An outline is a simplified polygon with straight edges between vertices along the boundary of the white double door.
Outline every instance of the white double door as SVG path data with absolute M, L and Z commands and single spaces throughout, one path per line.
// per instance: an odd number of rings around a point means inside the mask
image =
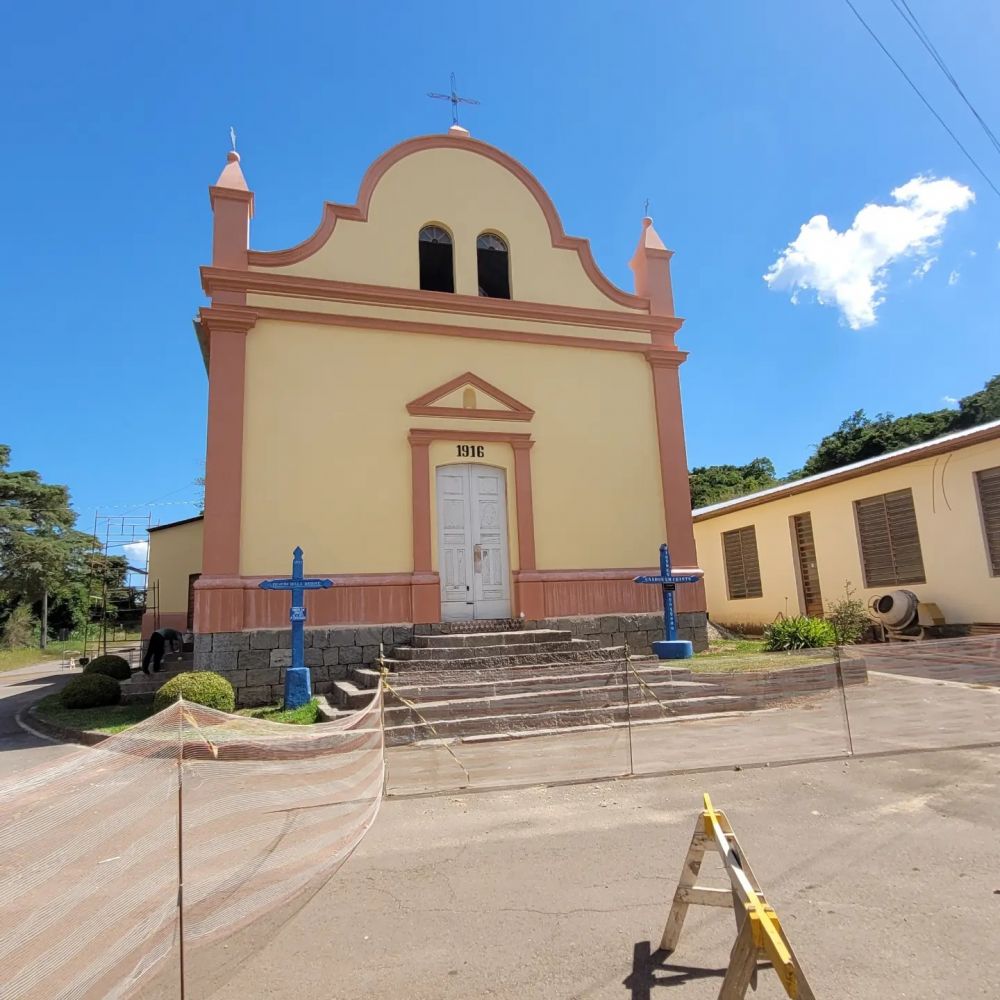
M 443 621 L 502 618 L 510 617 L 509 562 L 507 537 L 506 484 L 503 470 L 483 465 L 469 464 L 441 466 L 436 472 L 439 555 Z

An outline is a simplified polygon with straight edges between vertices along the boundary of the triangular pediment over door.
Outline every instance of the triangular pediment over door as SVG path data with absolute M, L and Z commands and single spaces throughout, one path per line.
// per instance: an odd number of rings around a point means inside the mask
M 466 372 L 430 390 L 407 404 L 409 414 L 442 417 L 479 418 L 481 419 L 530 421 L 535 414 L 528 406 L 472 372 Z

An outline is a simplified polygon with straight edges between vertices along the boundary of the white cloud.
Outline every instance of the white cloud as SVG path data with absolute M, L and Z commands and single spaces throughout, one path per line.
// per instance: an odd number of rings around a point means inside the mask
M 123 544 L 124 556 L 130 566 L 138 568 L 145 568 L 149 543 L 145 541 Z
M 938 257 L 927 257 L 915 267 L 911 275 L 916 278 L 923 278 L 937 261 Z
M 954 286 L 959 281 L 960 275 L 958 270 L 952 270 L 949 274 L 947 281 L 949 286 Z
M 966 208 L 976 198 L 972 190 L 950 178 L 936 179 L 918 176 L 891 192 L 895 205 L 868 204 L 858 212 L 850 228 L 842 232 L 832 229 L 825 215 L 814 215 L 770 267 L 764 279 L 773 290 L 789 290 L 793 295 L 799 290 L 814 291 L 818 303 L 834 305 L 840 310 L 843 320 L 854 330 L 875 324 L 877 308 L 884 300 L 889 265 L 905 256 L 926 256 L 937 243 L 950 215 Z
M 951 406 L 957 405 L 960 399 L 946 395 L 942 397 L 942 401 Z

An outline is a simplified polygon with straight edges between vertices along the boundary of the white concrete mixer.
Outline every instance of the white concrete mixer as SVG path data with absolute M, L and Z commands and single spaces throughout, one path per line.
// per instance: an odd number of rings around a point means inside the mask
M 921 602 L 912 591 L 900 589 L 871 597 L 868 606 L 868 615 L 882 632 L 882 641 L 911 641 L 937 637 L 937 629 L 945 624 L 945 619 L 938 606 L 931 602 Z

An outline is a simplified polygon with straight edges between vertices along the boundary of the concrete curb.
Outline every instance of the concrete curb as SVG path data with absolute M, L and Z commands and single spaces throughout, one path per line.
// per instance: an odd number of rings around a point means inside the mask
M 35 713 L 33 705 L 18 712 L 14 719 L 20 727 L 30 734 L 53 743 L 75 743 L 79 745 L 92 746 L 99 744 L 108 738 L 108 734 L 99 733 L 90 731 L 70 729 L 58 726 L 43 719 Z M 26 719 L 30 719 L 30 724 Z

